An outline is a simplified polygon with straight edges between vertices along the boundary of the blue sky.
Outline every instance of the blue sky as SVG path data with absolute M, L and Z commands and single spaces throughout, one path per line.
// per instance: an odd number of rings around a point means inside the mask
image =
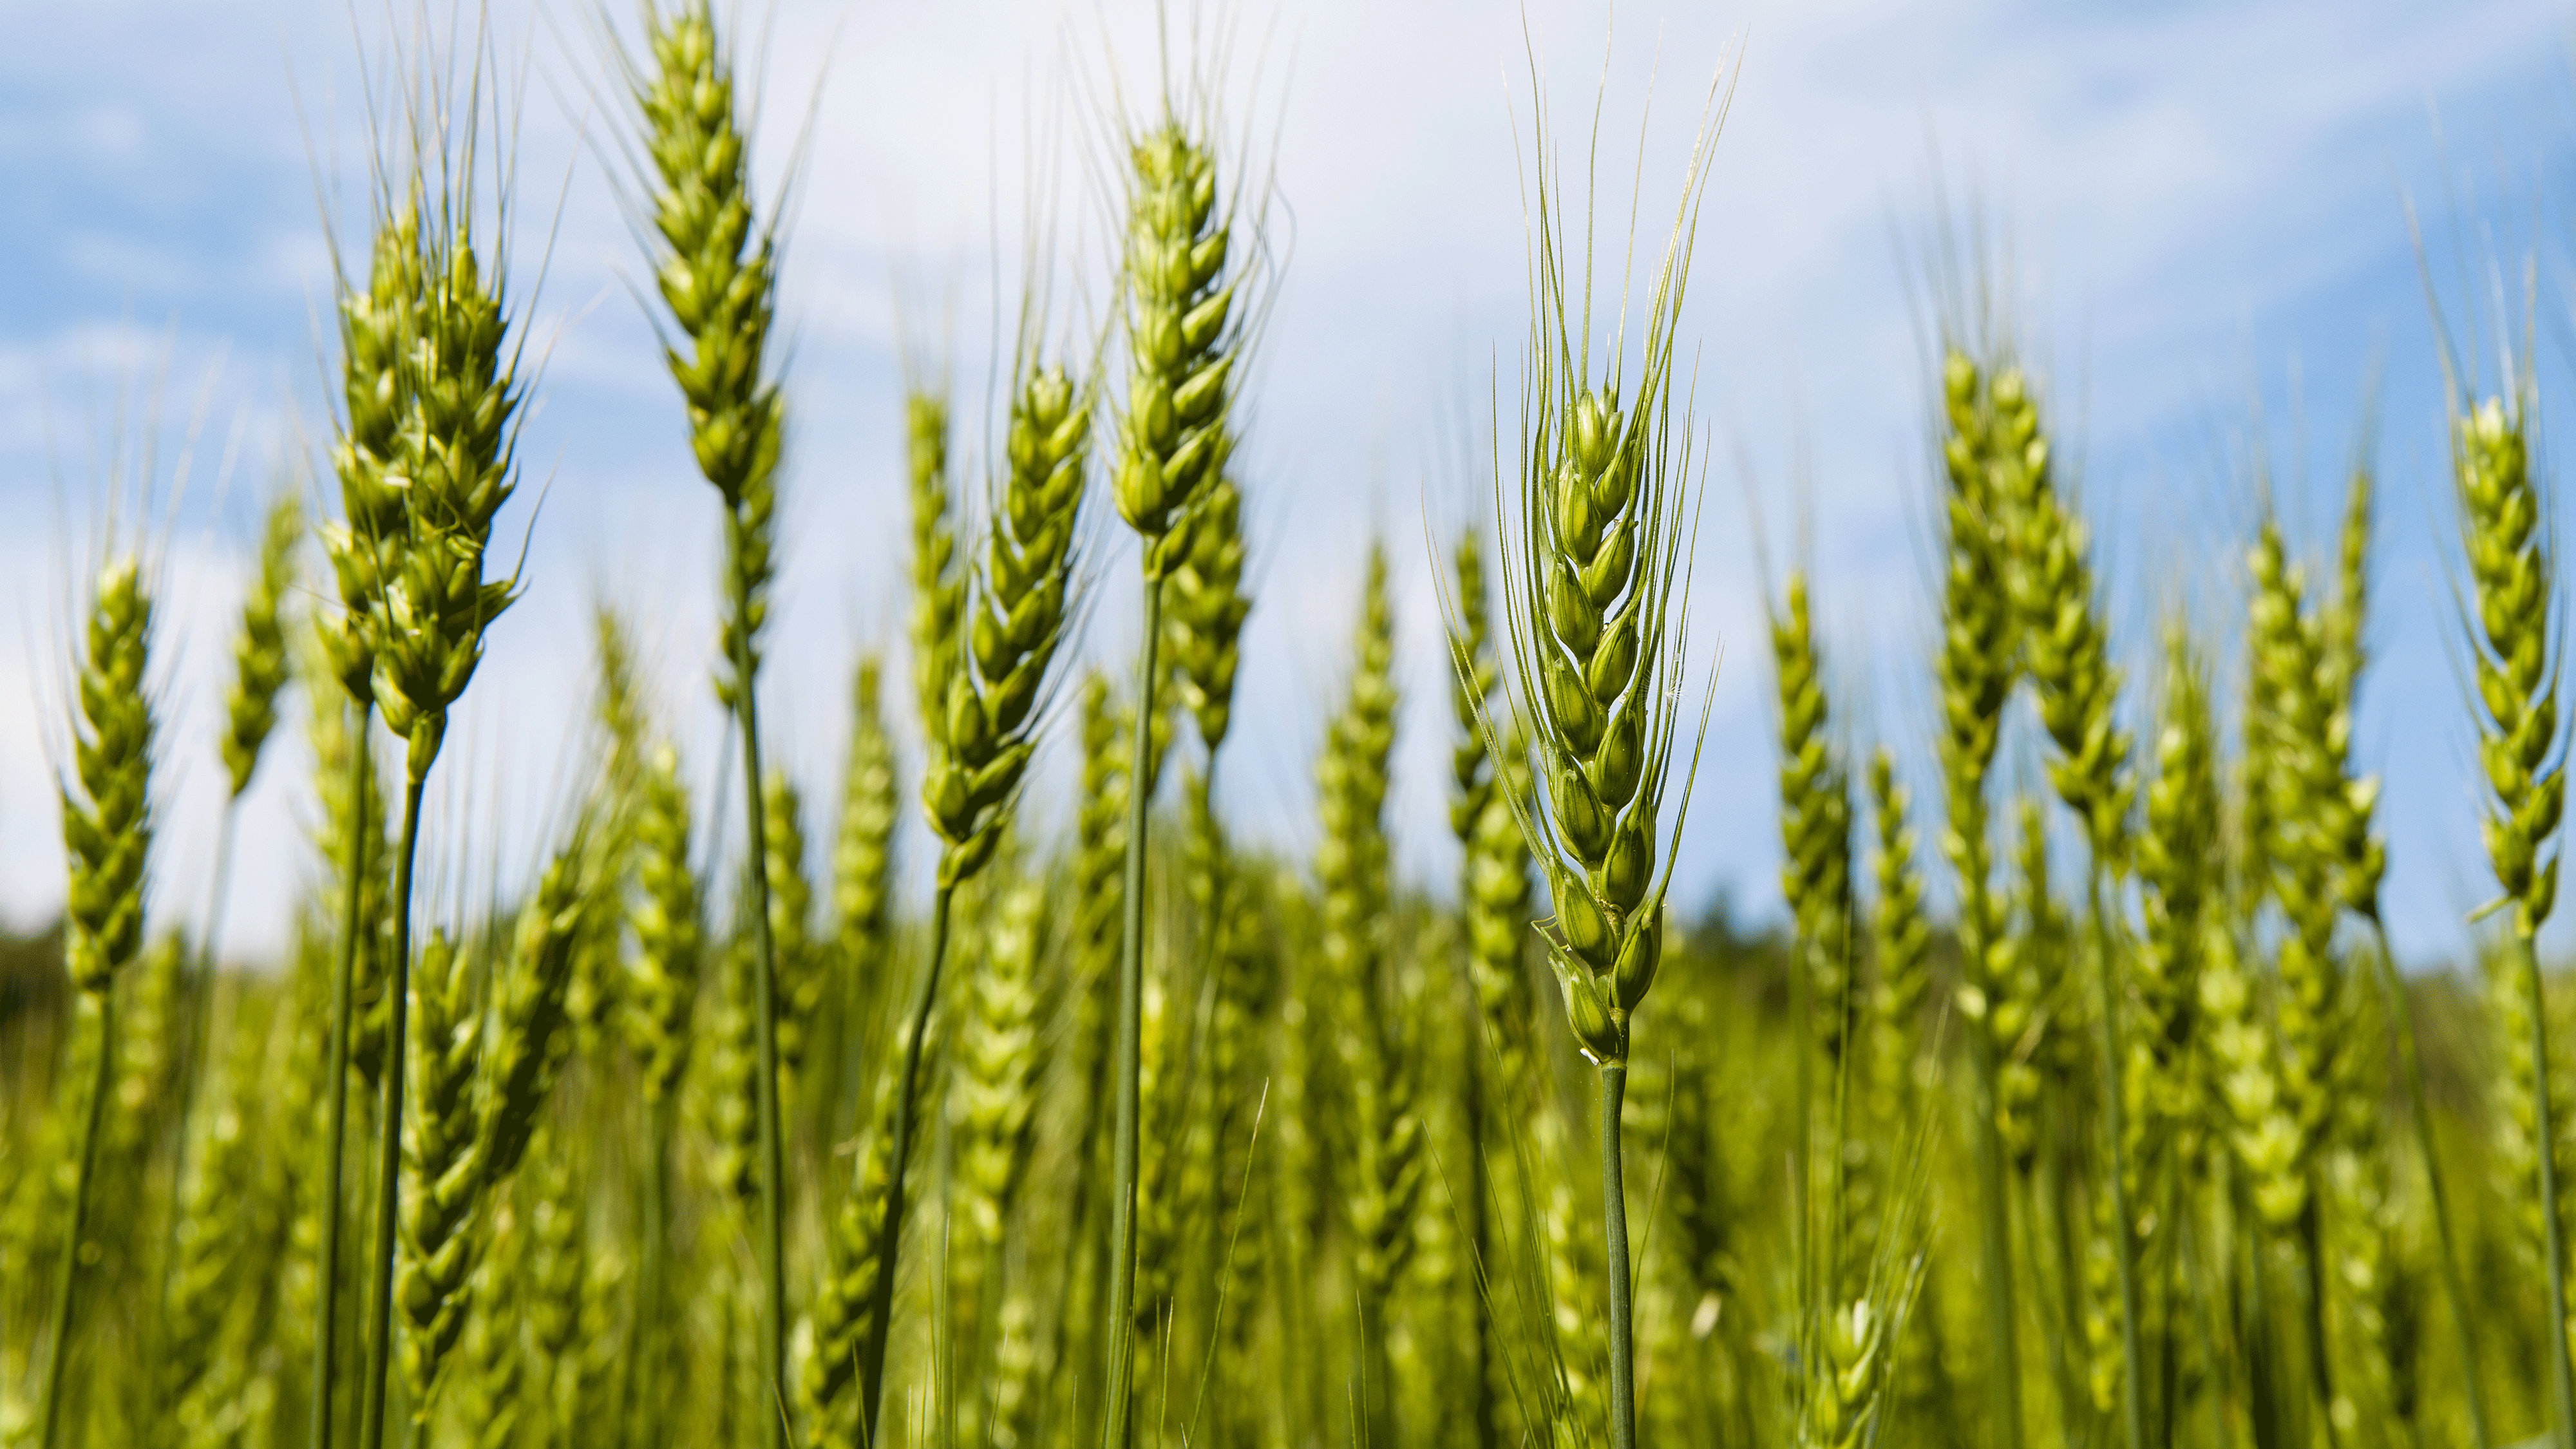
M 1533 67 L 1568 147 L 1604 88 L 1605 216 L 1621 225 L 1635 166 L 1648 219 L 1668 212 L 1709 77 L 1733 77 L 1684 325 L 1712 466 L 1698 544 L 1694 639 L 1723 658 L 1709 756 L 1681 855 L 1684 895 L 1776 913 L 1776 821 L 1759 557 L 1811 559 L 1835 679 L 1856 741 L 1921 739 L 1931 618 L 1924 250 L 1945 222 L 1975 211 L 2010 245 L 2009 290 L 2113 591 L 2122 652 L 2143 673 L 2157 609 L 2179 601 L 2228 631 L 2261 468 L 2302 548 L 2321 553 L 2375 377 L 2384 528 L 2360 754 L 2386 777 L 2390 917 L 2410 961 L 2456 954 L 2483 886 L 2450 595 L 2440 368 L 2406 197 L 2455 323 L 2491 318 L 2495 269 L 2518 316 L 2521 268 L 2536 256 L 2544 421 L 2567 369 L 2574 10 L 2538 3 L 1902 4 L 1873 0 L 1625 3 L 1317 3 L 1244 9 L 1227 59 L 1229 118 L 1276 180 L 1277 309 L 1254 370 L 1248 469 L 1259 594 L 1223 790 L 1253 833 L 1300 854 L 1312 844 L 1309 760 L 1343 667 L 1367 532 L 1386 536 L 1400 582 L 1406 680 L 1394 829 L 1408 873 L 1438 883 L 1453 870 L 1441 801 L 1449 726 L 1423 529 L 1465 519 L 1486 485 L 1459 454 L 1527 326 L 1521 206 Z M 325 418 L 329 237 L 362 219 L 368 65 L 401 26 L 335 0 L 187 7 L 102 0 L 25 17 L 0 72 L 0 499 L 17 523 L 1 542 L 0 807 L 0 913 L 28 924 L 61 898 L 51 792 L 70 573 L 95 548 L 111 442 L 158 418 L 171 731 L 158 909 L 201 912 L 220 780 L 209 749 L 235 597 L 265 488 Z M 758 170 L 772 197 L 801 128 L 808 139 L 785 285 L 794 440 L 770 705 L 774 750 L 821 803 L 837 788 L 847 673 L 857 648 L 898 646 L 902 543 L 898 413 L 906 332 L 945 355 L 981 455 L 994 316 L 1007 313 L 1038 177 L 1051 177 L 1069 252 L 1055 283 L 1075 311 L 1101 300 L 1101 107 L 1153 91 L 1152 7 L 1135 0 L 852 7 L 784 0 L 767 7 Z M 640 262 L 605 165 L 625 118 L 603 83 L 593 6 L 494 3 L 495 46 L 519 88 L 515 275 L 545 357 L 507 531 L 529 537 L 529 582 L 459 719 L 432 819 L 441 899 L 489 889 L 476 853 L 523 859 L 577 771 L 590 601 L 604 595 L 638 614 L 672 727 L 701 775 L 714 769 L 718 719 L 706 696 L 714 553 L 711 498 L 689 471 L 676 401 L 630 289 Z M 233 921 L 244 952 L 273 949 L 303 880 L 304 759 L 285 746 L 253 789 Z M 1114 560 L 1086 649 L 1123 664 L 1135 624 L 1130 570 Z M 1060 820 L 1067 753 L 1058 743 L 1035 808 Z M 2036 781 L 2037 747 L 2022 741 L 2007 768 Z M 1905 756 L 1928 799 L 1929 756 Z

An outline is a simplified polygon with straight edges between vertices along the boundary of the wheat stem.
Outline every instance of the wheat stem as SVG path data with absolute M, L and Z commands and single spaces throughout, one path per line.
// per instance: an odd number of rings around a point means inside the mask
M 882 1378 L 892 1326 L 893 1301 L 906 1200 L 906 1176 L 920 1065 L 950 937 L 950 922 L 955 884 L 942 884 L 935 897 L 929 965 L 910 1018 L 894 1116 L 885 1208 L 878 1240 L 875 1281 L 869 1309 L 870 1327 L 862 1348 L 857 1401 L 862 1418 L 862 1443 L 873 1443 L 883 1421 Z
M 1610 1390 L 1610 1429 L 1612 1449 L 1635 1449 L 1632 1290 L 1621 1152 L 1621 1117 L 1627 1071 L 1623 1061 L 1607 1061 L 1600 1065 L 1600 1135 L 1609 1312 Z
M 1122 940 L 1119 968 L 1116 1037 L 1116 1104 L 1113 1143 L 1112 1262 L 1105 1326 L 1107 1348 L 1103 1449 L 1128 1449 L 1131 1442 L 1132 1306 L 1134 1298 L 1141 1054 L 1142 962 L 1149 781 L 1153 770 L 1150 721 L 1155 717 L 1156 653 L 1161 630 L 1162 582 L 1149 571 L 1146 577 L 1125 847 Z
M 332 987 L 329 1035 L 329 1116 L 322 1204 L 323 1215 L 313 1356 L 310 1444 L 316 1449 L 329 1449 L 336 1421 L 331 1411 L 336 1379 L 339 1306 L 338 1277 L 342 1238 L 352 991 L 362 927 L 364 883 L 370 868 L 365 856 L 369 830 L 350 830 L 340 952 Z M 349 772 L 351 800 L 363 800 L 369 789 L 371 698 L 359 697 Z
M 734 693 L 742 738 L 752 915 L 757 952 L 754 964 L 757 1067 L 758 1166 L 763 1310 L 760 1344 L 762 1379 L 773 1397 L 772 1410 L 761 1414 L 771 1449 L 784 1449 L 786 1438 L 784 1417 L 787 1318 L 784 1261 L 784 1191 L 778 1072 L 776 975 L 765 842 L 767 838 L 754 680 L 757 666 L 747 627 L 728 630 L 736 639 Z
M 393 1292 L 403 1113 L 411 944 L 410 907 L 425 769 L 407 774 L 394 896 L 394 949 L 388 981 L 388 1024 L 378 1112 L 381 1126 L 377 1165 L 376 1222 L 370 1261 L 373 1291 L 362 1392 L 361 1449 L 380 1449 L 383 1439 L 386 1388 L 391 1355 Z
M 55 1449 L 59 1443 L 64 1379 L 72 1341 L 79 1245 L 85 1234 L 106 1101 L 114 1090 L 115 1034 L 113 992 L 96 993 L 99 1033 L 98 1060 L 85 1117 L 81 1152 L 74 1189 L 72 1210 L 57 1272 L 47 1360 L 41 1442 L 43 1449 Z

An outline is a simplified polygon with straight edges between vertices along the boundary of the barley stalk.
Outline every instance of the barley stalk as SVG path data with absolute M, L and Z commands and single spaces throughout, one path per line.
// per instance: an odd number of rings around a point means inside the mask
M 2533 940 L 2554 903 L 2559 857 L 2541 858 L 2564 813 L 2565 774 L 2553 756 L 2561 737 L 2551 636 L 2556 598 L 2554 546 L 2541 528 L 2542 509 L 2524 434 L 2526 403 L 2489 397 L 2452 424 L 2454 476 L 2475 600 L 2469 623 L 2479 706 L 2480 761 L 2491 796 L 2481 835 L 2511 917 L 2514 965 L 2528 1001 L 2533 1120 L 2540 1149 L 2537 1186 L 2546 1258 L 2550 1374 L 2555 1432 L 2562 1444 L 2576 1445 L 2576 1369 L 2569 1363 L 2568 1259 L 2563 1230 L 2544 990 Z
M 88 1236 L 105 1107 L 116 1089 L 115 973 L 133 960 L 141 944 L 146 890 L 146 865 L 154 830 L 150 794 L 155 724 L 148 687 L 153 600 L 137 560 L 127 554 L 109 559 L 92 584 L 85 630 L 75 665 L 77 715 L 72 732 L 73 770 L 58 786 L 69 871 L 65 959 L 72 983 L 98 1016 L 98 1046 L 50 1319 L 41 1412 L 43 1449 L 55 1449 L 61 1441 L 65 1373 L 74 1343 L 80 1249 Z

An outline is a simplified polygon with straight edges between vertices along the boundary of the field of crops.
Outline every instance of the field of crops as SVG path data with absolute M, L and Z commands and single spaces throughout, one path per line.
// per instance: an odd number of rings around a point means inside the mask
M 424 797 L 454 766 L 446 729 L 525 581 L 495 517 L 524 482 L 519 429 L 544 384 L 507 214 L 507 125 L 472 48 L 382 109 L 369 231 L 339 258 L 324 482 L 279 491 L 235 629 L 220 756 L 237 803 L 287 730 L 310 746 L 311 882 L 289 958 L 239 970 L 162 863 L 165 540 L 122 498 L 80 587 L 58 761 L 68 902 L 58 929 L 0 952 L 0 1446 L 1091 1446 L 2222 1446 L 2365 1449 L 2576 1443 L 2569 1353 L 2576 1004 L 2540 968 L 2565 800 L 2555 513 L 2528 370 L 2452 375 L 2448 424 L 2455 597 L 2404 601 L 2448 611 L 2484 790 L 2484 974 L 2401 979 L 2382 933 L 2379 786 L 2354 761 L 2354 712 L 2370 678 L 2377 485 L 2365 455 L 2336 528 L 2305 537 L 2262 510 L 2222 632 L 2182 610 L 2130 641 L 2055 451 L 2058 405 L 2025 340 L 1972 306 L 1943 309 L 1919 493 L 1939 548 L 1925 739 L 1873 741 L 1832 687 L 1801 570 L 1771 581 L 1769 645 L 1733 655 L 1776 681 L 1777 819 L 1792 927 L 1757 938 L 1668 905 L 1709 715 L 1688 582 L 1709 465 L 1681 318 L 1728 77 L 1710 92 L 1684 171 L 1594 199 L 1581 135 L 1531 119 L 1529 331 L 1499 366 L 1491 509 L 1432 548 L 1450 656 L 1452 885 L 1399 879 L 1388 841 L 1399 680 L 1386 538 L 1373 545 L 1318 752 L 1311 859 L 1250 844 L 1223 789 L 1264 479 L 1244 461 L 1282 212 L 1217 96 L 1180 88 L 1122 117 L 1105 325 L 1069 323 L 1035 244 L 989 425 L 924 370 L 906 402 L 911 540 L 906 648 L 889 658 L 781 660 L 769 650 L 782 450 L 798 395 L 779 343 L 780 202 L 750 185 L 734 37 L 704 0 L 667 0 L 602 58 L 654 318 L 723 561 L 712 687 L 729 715 L 720 760 L 685 767 L 628 617 L 600 608 L 587 773 L 531 877 L 423 884 Z M 780 667 L 848 675 L 847 758 L 828 783 L 764 767 L 763 685 Z M 1039 752 L 1079 756 L 1070 832 L 1020 822 Z M 1088 665 L 1080 634 L 1109 595 L 1142 604 L 1134 668 Z M 1596 277 L 1594 215 L 1634 226 L 1635 278 Z M 1938 759 L 1938 795 L 1907 791 L 1892 746 Z M 2025 733 L 2047 767 L 2023 792 L 1998 751 Z M 1970 255 L 1943 300 L 2009 286 Z

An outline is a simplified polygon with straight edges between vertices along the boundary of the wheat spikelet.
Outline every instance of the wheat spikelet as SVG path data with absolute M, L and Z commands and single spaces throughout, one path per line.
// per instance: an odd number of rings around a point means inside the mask
M 75 670 L 76 716 L 72 727 L 72 778 L 58 782 L 68 874 L 65 961 L 72 983 L 98 1022 L 97 1045 L 56 1279 L 41 1411 L 44 1449 L 59 1443 L 65 1369 L 74 1340 L 78 1266 L 93 1231 L 90 1210 L 102 1142 L 102 1116 L 118 1089 L 114 978 L 141 947 L 147 860 L 154 829 L 150 801 L 154 724 L 147 682 L 153 601 L 133 556 L 111 558 L 93 582 Z
M 1229 729 L 1241 631 L 1252 606 L 1241 579 L 1246 552 L 1241 519 L 1242 493 L 1233 476 L 1220 474 L 1209 488 L 1191 528 L 1189 549 L 1166 581 L 1167 636 L 1182 706 L 1190 712 L 1212 760 Z
M 1880 1122 L 1901 1132 L 1913 1114 L 1919 1022 L 1930 985 L 1930 926 L 1923 908 L 1923 883 L 1916 861 L 1916 835 L 1909 821 L 1911 794 L 1897 781 L 1892 757 L 1882 745 L 1871 757 L 1866 778 L 1876 830 L 1876 850 L 1871 863 L 1877 893 L 1870 912 L 1870 935 L 1877 974 L 1870 999 L 1876 1039 L 1871 1053 Z
M 2126 1169 L 2143 1172 L 2151 1139 L 2190 1162 L 2198 1155 L 2192 1140 L 2200 1120 L 2200 1088 L 2194 1077 L 2201 946 L 2220 902 L 2221 801 L 2214 746 L 2215 734 L 2206 670 L 2186 629 L 2178 620 L 2167 627 L 2155 745 L 2156 775 L 2145 791 L 2143 826 L 2136 841 L 2135 864 L 2141 884 L 2142 946 L 2133 958 L 2133 981 L 2143 1008 L 2141 1030 L 2132 1045 L 2124 1084 L 2137 1108 L 2129 1122 L 2133 1140 L 2122 1155 Z
M 772 1404 L 786 1400 L 785 1174 L 777 1051 L 776 961 L 771 948 L 757 680 L 775 570 L 777 487 L 784 409 L 767 350 L 775 319 L 777 249 L 774 217 L 757 222 L 747 177 L 746 136 L 738 123 L 733 52 L 719 43 L 710 4 L 697 0 L 664 12 L 655 4 L 645 11 L 651 65 L 628 67 L 649 164 L 640 189 L 650 198 L 658 291 L 681 338 L 664 355 L 686 405 L 695 462 L 723 504 L 722 657 L 716 682 L 719 698 L 735 716 L 741 738 L 752 922 L 749 1005 L 756 1058 L 748 1086 L 755 1111 L 761 1323 L 759 1361 Z M 764 1415 L 764 1442 L 784 1449 L 783 1425 Z
M 342 354 L 339 428 L 332 455 L 345 516 L 322 529 L 322 541 L 345 610 L 336 631 L 317 625 L 329 671 L 362 709 L 373 708 L 374 624 L 385 584 L 399 569 L 406 531 L 404 498 L 394 476 L 418 381 L 410 362 L 427 290 L 417 186 L 379 206 L 365 287 L 341 283 L 337 309 Z
M 812 887 L 806 871 L 807 850 L 801 793 L 783 771 L 771 770 L 767 777 L 763 815 L 770 942 L 775 964 L 778 1012 L 776 1040 L 781 1069 L 790 1083 L 802 1074 L 828 977 L 812 936 Z
M 2279 949 L 2277 1018 L 2284 1107 L 2301 1130 L 2301 1167 L 2322 1136 L 2329 1113 L 2341 1024 L 2342 973 L 2332 943 L 2342 897 L 2336 885 L 2350 808 L 2343 777 L 2341 741 L 2330 738 L 2331 704 L 2319 689 L 2320 626 L 2305 605 L 2302 570 L 2285 563 L 2278 527 L 2267 521 L 2249 562 L 2257 594 L 2252 605 L 2253 668 L 2260 673 L 2274 735 L 2264 782 L 2274 833 L 2266 854 L 2276 863 L 2273 890 L 2291 927 Z
M 126 555 L 105 565 L 94 584 L 75 677 L 78 713 L 74 729 L 72 774 L 59 786 L 65 845 L 71 872 L 65 909 L 67 966 L 76 988 L 94 997 L 108 993 L 115 972 L 136 957 L 142 942 L 145 866 L 154 831 L 149 790 L 155 727 L 146 687 L 153 604 L 136 560 Z
M 1830 1063 L 1840 1066 L 1856 1005 L 1852 978 L 1850 849 L 1851 811 L 1847 777 L 1828 736 L 1827 704 L 1811 630 L 1806 579 L 1794 571 L 1788 580 L 1786 605 L 1772 618 L 1771 631 L 1780 703 L 1780 806 L 1784 855 L 1782 885 L 1796 922 L 1798 952 L 1809 980 L 1811 1029 Z
M 811 1349 L 804 1366 L 801 1384 L 805 1434 L 815 1445 L 839 1449 L 873 1441 L 877 1408 L 854 1389 L 869 1362 L 881 1362 L 885 1346 L 866 1341 L 885 1329 L 873 1307 L 881 1276 L 891 1270 L 885 1259 L 885 1222 L 892 1177 L 897 1112 L 906 1109 L 895 1064 L 905 1044 L 898 1038 L 876 1085 L 866 1140 L 860 1149 L 852 1183 L 833 1217 L 826 1243 L 826 1267 L 811 1307 Z
M 1088 401 L 1065 371 L 1024 357 L 1009 420 L 1007 471 L 980 563 L 967 580 L 965 636 L 969 645 L 955 667 L 936 727 L 923 798 L 932 824 L 945 842 L 939 881 L 949 889 L 976 874 L 997 846 L 1034 746 L 1038 707 L 1048 691 L 1057 652 L 1070 618 L 1089 435 Z
M 1003 885 L 981 968 L 969 980 L 966 1023 L 957 1052 L 958 1075 L 951 1094 L 952 1222 L 948 1252 L 952 1351 L 967 1374 L 988 1360 L 981 1334 L 989 1281 L 999 1276 L 1001 1244 L 1032 1149 L 1038 1083 L 1047 1061 L 1040 1029 L 1038 974 L 1040 945 L 1046 933 L 1046 892 L 1040 881 L 1024 878 Z
M 946 392 L 916 385 L 905 397 L 906 449 L 912 534 L 910 639 L 915 675 L 915 693 L 926 735 L 941 729 L 959 655 L 959 628 L 965 609 L 966 565 L 958 550 L 952 512 L 948 459 L 949 407 Z
M 245 793 L 276 720 L 276 698 L 289 678 L 290 668 L 282 615 L 285 594 L 295 579 L 295 551 L 303 539 L 304 519 L 300 495 L 294 489 L 281 489 L 267 514 L 254 582 L 246 595 L 234 647 L 235 673 L 225 695 L 226 731 L 221 744 L 231 798 Z
M 472 1405 L 469 1440 L 474 1449 L 508 1449 L 520 1440 L 527 1413 L 528 1390 L 523 1330 L 528 1303 L 523 1279 L 528 1266 L 530 1233 L 515 1203 L 505 1200 L 494 1206 L 481 1233 L 488 1244 L 472 1282 L 473 1318 L 460 1353 L 460 1369 L 469 1386 Z
M 506 968 L 495 976 L 492 1015 L 497 1030 L 481 1062 L 482 1078 L 477 1087 L 476 1162 L 487 1193 L 518 1168 L 571 1045 L 565 1023 L 572 959 L 583 920 L 583 899 L 590 888 L 583 845 L 578 843 L 557 852 L 543 873 L 534 896 L 521 911 Z
M 628 1048 L 638 1063 L 646 1107 L 656 1110 L 675 1093 L 687 1067 L 691 1043 L 689 1022 L 697 991 L 702 940 L 699 894 L 689 860 L 691 829 L 689 806 L 675 751 L 666 743 L 655 750 L 642 777 L 638 829 L 637 894 L 632 906 L 632 925 L 637 944 L 623 991 L 620 1022 Z
M 522 1179 L 529 1283 L 524 1302 L 527 1343 L 536 1381 L 532 1395 L 547 1444 L 568 1445 L 578 1442 L 584 1419 L 581 1392 L 585 1356 L 591 1338 L 610 1339 L 609 1324 L 597 1311 L 608 1305 L 594 1300 L 588 1248 L 584 1174 L 573 1170 L 573 1143 L 550 1135 L 530 1152 L 529 1176 Z M 487 1272 L 503 1272 L 496 1263 Z
M 885 728 L 879 662 L 873 655 L 860 660 L 854 679 L 852 722 L 838 828 L 833 846 L 832 911 L 837 930 L 835 945 L 852 1023 L 862 1029 L 876 1020 L 875 1004 L 892 973 L 890 905 L 894 879 L 893 835 L 899 815 L 893 746 Z
M 1987 466 L 1991 433 L 1980 372 L 1964 352 L 1946 347 L 1940 375 L 1943 550 L 1940 641 L 1935 660 L 1940 716 L 1936 747 L 1941 771 L 1944 821 L 1938 844 L 1956 879 L 1961 978 L 1959 997 L 1977 1077 L 1976 1143 L 1981 1190 L 1983 1294 L 1989 1306 L 1987 1339 L 1995 1391 L 1994 1415 L 2005 1449 L 2021 1449 L 2022 1411 L 2006 1167 L 2008 1124 L 2001 1066 L 2013 1049 L 2012 1033 L 1996 1014 L 2004 920 L 1992 883 L 1988 782 L 2004 710 L 2017 672 L 2015 622 L 2006 585 L 2000 513 Z
M 709 1144 L 704 1164 L 707 1184 L 735 1204 L 756 1204 L 760 1185 L 760 1145 L 756 1076 L 759 1066 L 753 975 L 757 965 L 750 935 L 740 924 L 717 949 L 718 993 L 703 1035 L 693 1045 L 693 1056 L 702 1063 L 688 1107 Z
M 567 1012 L 577 1034 L 577 1051 L 585 1061 L 598 1062 L 616 1031 L 620 1007 L 617 992 L 625 971 L 622 956 L 635 873 L 639 814 L 643 808 L 642 778 L 649 764 L 651 726 L 628 627 L 614 609 L 602 604 L 593 609 L 593 648 L 597 678 L 592 708 L 606 752 L 596 797 L 593 875 L 597 883 L 589 898 L 567 998 Z
M 387 485 L 399 488 L 404 523 L 393 569 L 381 580 L 372 627 L 373 695 L 389 731 L 409 744 L 408 767 L 414 783 L 424 780 L 443 740 L 448 711 L 468 686 L 482 654 L 484 632 L 517 595 L 514 581 L 485 581 L 482 570 L 495 516 L 514 491 L 516 422 L 523 397 L 498 273 L 487 279 L 466 217 L 457 214 L 423 236 L 417 308 L 405 361 L 412 397 Z
M 467 951 L 437 929 L 410 974 L 412 1082 L 402 1133 L 410 1173 L 400 1226 L 403 1250 L 395 1297 L 403 1327 L 400 1356 L 417 1426 L 429 1424 L 443 1366 L 467 1324 L 482 1181 L 475 1153 L 474 1081 L 483 1043 L 483 1020 L 472 999 L 473 965 Z
M 1175 119 L 1168 119 L 1131 141 L 1125 279 L 1128 293 L 1129 393 L 1121 418 L 1112 492 L 1122 517 L 1146 540 L 1148 580 L 1163 580 L 1189 557 L 1194 540 L 1187 526 L 1221 476 L 1232 447 L 1227 425 L 1233 373 L 1242 340 L 1240 317 L 1233 310 L 1236 288 L 1224 278 L 1232 235 L 1232 216 L 1219 208 L 1214 156 Z
M 1373 547 L 1367 568 L 1353 674 L 1316 769 L 1322 838 L 1315 869 L 1323 903 L 1322 965 L 1334 994 L 1333 1047 L 1352 1115 L 1347 1209 L 1362 1313 L 1382 1315 L 1407 1267 L 1415 1242 L 1415 1216 L 1424 1178 L 1424 1124 L 1416 1109 L 1409 1012 L 1389 956 L 1388 924 L 1391 872 L 1383 819 L 1398 700 L 1393 674 L 1394 625 L 1383 552 Z M 1384 1319 L 1380 1315 L 1364 1326 L 1378 1368 L 1367 1376 L 1369 1438 L 1393 1433 L 1384 1359 Z

